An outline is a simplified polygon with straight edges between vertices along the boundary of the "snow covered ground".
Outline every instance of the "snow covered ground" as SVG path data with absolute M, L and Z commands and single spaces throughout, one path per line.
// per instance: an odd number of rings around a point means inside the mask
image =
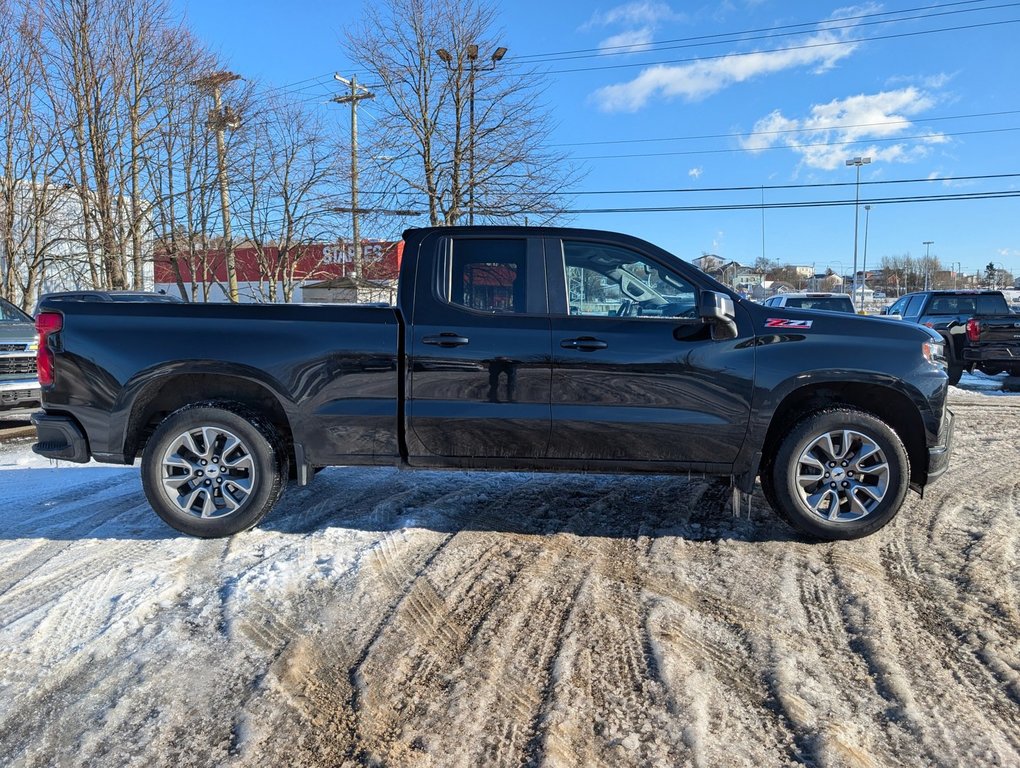
M 260 528 L 227 541 L 201 541 L 177 535 L 146 507 L 135 468 L 55 466 L 30 454 L 27 440 L 0 446 L 0 765 L 51 765 L 726 766 L 1020 765 L 1020 444 L 1020 395 L 999 395 L 1002 377 L 967 376 L 951 394 L 958 425 L 951 472 L 920 499 L 914 493 L 892 526 L 860 542 L 818 545 L 799 542 L 756 494 L 750 518 L 730 515 L 727 488 L 701 479 L 328 469 L 306 489 L 293 488 Z

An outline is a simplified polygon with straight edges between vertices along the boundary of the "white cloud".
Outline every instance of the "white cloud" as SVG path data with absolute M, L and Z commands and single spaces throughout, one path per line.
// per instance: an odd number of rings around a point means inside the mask
M 938 102 L 934 95 L 912 86 L 899 90 L 857 95 L 812 106 L 808 115 L 801 119 L 786 118 L 777 110 L 762 118 L 755 124 L 753 132 L 739 142 L 744 149 L 760 150 L 776 146 L 787 146 L 802 156 L 802 163 L 810 167 L 832 171 L 843 164 L 848 156 L 871 156 L 875 162 L 914 162 L 928 155 L 933 145 L 948 143 L 948 137 L 939 132 L 918 129 L 911 118 L 933 107 Z M 911 143 L 870 143 L 880 139 L 891 139 L 908 133 L 924 137 Z
M 688 172 L 688 176 L 696 180 L 702 176 L 703 172 L 703 167 L 693 167 Z
M 620 25 L 655 26 L 661 22 L 683 20 L 685 15 L 674 12 L 668 4 L 660 2 L 652 2 L 648 0 L 640 0 L 612 7 L 607 11 L 594 13 L 590 19 L 580 28 L 586 31 L 593 28 Z
M 640 0 L 613 7 L 607 11 L 597 12 L 581 27 L 581 32 L 597 28 L 615 27 L 624 29 L 616 34 L 610 36 L 599 43 L 599 49 L 607 53 L 635 53 L 647 50 L 652 42 L 654 32 L 662 23 L 685 20 L 685 15 L 674 12 L 668 4 L 649 0 Z
M 605 39 L 599 45 L 600 50 L 608 51 L 630 53 L 647 50 L 652 41 L 652 35 L 653 31 L 651 27 L 644 27 L 640 29 L 624 32 Z
M 845 42 L 853 30 L 849 28 L 838 30 L 820 29 L 809 37 L 800 39 L 796 46 L 772 51 L 734 54 L 677 65 L 660 64 L 648 67 L 630 81 L 603 87 L 594 92 L 593 99 L 602 111 L 613 112 L 620 111 L 633 112 L 639 110 L 655 98 L 682 98 L 692 101 L 704 98 L 732 85 L 793 68 L 811 67 L 816 74 L 830 69 L 857 50 L 858 43 Z M 847 15 L 844 8 L 839 15 Z

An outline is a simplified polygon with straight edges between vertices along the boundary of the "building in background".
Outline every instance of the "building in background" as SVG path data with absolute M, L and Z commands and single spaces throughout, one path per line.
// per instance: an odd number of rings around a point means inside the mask
M 8 220 L 10 229 L 0 240 L 0 272 L 3 297 L 25 308 L 31 308 L 43 292 L 104 289 L 107 285 L 106 262 L 98 248 L 99 237 L 94 225 L 89 232 L 79 191 L 67 185 L 37 184 L 21 181 L 8 184 L 0 180 L 4 187 L 0 200 L 0 215 L 4 215 L 5 200 L 10 200 L 14 213 Z M 134 271 L 128 212 L 130 204 L 129 198 L 122 198 L 123 221 L 119 226 L 121 233 L 117 257 L 129 288 L 134 284 Z M 147 214 L 142 223 L 142 272 L 140 286 L 142 290 L 152 290 L 154 281 L 153 242 Z
M 250 243 L 240 243 L 234 248 L 240 302 L 245 303 L 284 303 L 288 294 L 293 303 L 317 302 L 362 303 L 383 301 L 391 304 L 395 299 L 396 281 L 403 249 L 403 241 L 362 240 L 363 279 L 355 286 L 353 256 L 350 242 L 294 245 L 283 257 L 277 245 L 257 247 Z M 187 300 L 227 301 L 227 273 L 222 251 L 211 250 L 200 254 L 197 260 L 187 254 L 157 254 L 155 261 L 155 290 L 182 296 Z

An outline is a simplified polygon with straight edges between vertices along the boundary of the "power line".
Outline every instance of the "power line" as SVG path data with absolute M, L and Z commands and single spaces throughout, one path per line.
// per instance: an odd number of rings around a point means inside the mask
M 892 34 L 815 43 L 760 50 L 735 52 L 649 62 L 636 62 L 621 64 L 574 68 L 545 70 L 545 74 L 561 74 L 637 68 L 698 62 L 758 55 L 765 53 L 774 53 L 849 45 L 860 43 L 898 39 L 948 32 L 962 31 L 1002 25 L 1020 23 L 1020 19 L 1005 19 L 995 21 Z
M 670 151 L 647 153 L 634 153 L 610 155 L 582 156 L 571 158 L 577 160 L 624 159 L 633 158 L 719 154 L 739 152 L 752 152 L 844 146 L 858 144 L 893 143 L 901 141 L 919 141 L 960 136 L 1015 132 L 1020 131 L 1020 127 L 1009 127 L 1005 128 L 977 130 L 909 136 L 891 137 L 797 144 L 785 144 L 751 148 L 737 147 L 717 149 Z
M 857 200 L 852 198 L 844 200 L 793 201 L 765 203 L 671 206 L 652 206 L 634 207 L 527 210 L 518 211 L 517 214 L 564 214 L 568 215 L 624 213 L 710 212 L 715 211 L 757 211 L 763 209 L 786 209 L 819 208 L 850 206 L 857 204 Z M 941 195 L 924 195 L 861 199 L 860 204 L 885 205 L 891 204 L 1019 198 L 1020 190 L 997 190 L 988 192 L 968 193 L 949 193 Z
M 648 44 L 642 52 L 667 49 L 659 46 L 669 46 L 680 43 L 695 43 L 708 44 L 738 42 L 754 39 L 746 36 L 772 32 L 765 36 L 778 37 L 783 30 L 809 28 L 800 32 L 788 32 L 783 34 L 803 34 L 807 31 L 827 31 L 843 27 L 826 26 L 820 30 L 821 25 L 832 25 L 838 22 L 854 21 L 966 5 L 974 5 L 988 0 L 964 0 L 957 2 L 922 6 L 906 9 L 832 18 L 733 32 L 728 32 L 671 39 Z M 543 61 L 568 60 L 572 58 L 589 58 L 598 56 L 617 55 L 606 52 L 633 53 L 635 45 L 632 44 L 520 55 L 512 57 L 512 61 L 530 60 L 526 63 L 539 63 Z M 1006 4 L 953 11 L 948 13 L 974 12 L 1009 7 L 1016 4 Z M 892 23 L 945 14 L 936 13 L 917 17 L 894 19 L 871 23 Z M 858 27 L 864 24 L 848 25 Z
M 626 194 L 683 193 L 707 193 L 737 191 L 765 191 L 849 187 L 857 185 L 852 180 L 842 182 L 812 183 L 773 185 L 753 185 L 722 187 L 678 188 L 666 188 L 623 190 L 580 191 L 567 193 L 568 196 Z M 922 183 L 937 183 L 1014 178 L 1020 177 L 1020 173 L 1004 173 L 945 177 L 861 181 L 860 186 L 888 185 Z
M 648 143 L 746 137 L 789 134 L 794 133 L 810 133 L 824 131 L 871 127 L 882 127 L 901 124 L 910 125 L 916 123 L 1005 116 L 1020 114 L 1020 110 L 1007 110 L 995 112 L 976 113 L 961 115 L 939 116 L 925 118 L 903 119 L 865 123 L 814 126 L 809 128 L 774 129 L 774 130 L 743 132 L 650 138 L 600 140 L 584 142 L 571 142 L 550 144 L 549 147 L 612 145 L 639 143 Z

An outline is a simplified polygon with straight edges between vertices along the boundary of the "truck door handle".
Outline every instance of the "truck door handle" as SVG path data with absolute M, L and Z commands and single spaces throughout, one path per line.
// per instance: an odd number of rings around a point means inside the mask
M 445 332 L 435 336 L 427 336 L 422 338 L 422 343 L 425 344 L 448 348 L 466 345 L 470 342 L 468 338 L 452 332 Z
M 593 337 L 582 337 L 578 338 L 561 340 L 560 347 L 567 349 L 575 349 L 583 351 L 594 351 L 608 348 L 608 343 Z

